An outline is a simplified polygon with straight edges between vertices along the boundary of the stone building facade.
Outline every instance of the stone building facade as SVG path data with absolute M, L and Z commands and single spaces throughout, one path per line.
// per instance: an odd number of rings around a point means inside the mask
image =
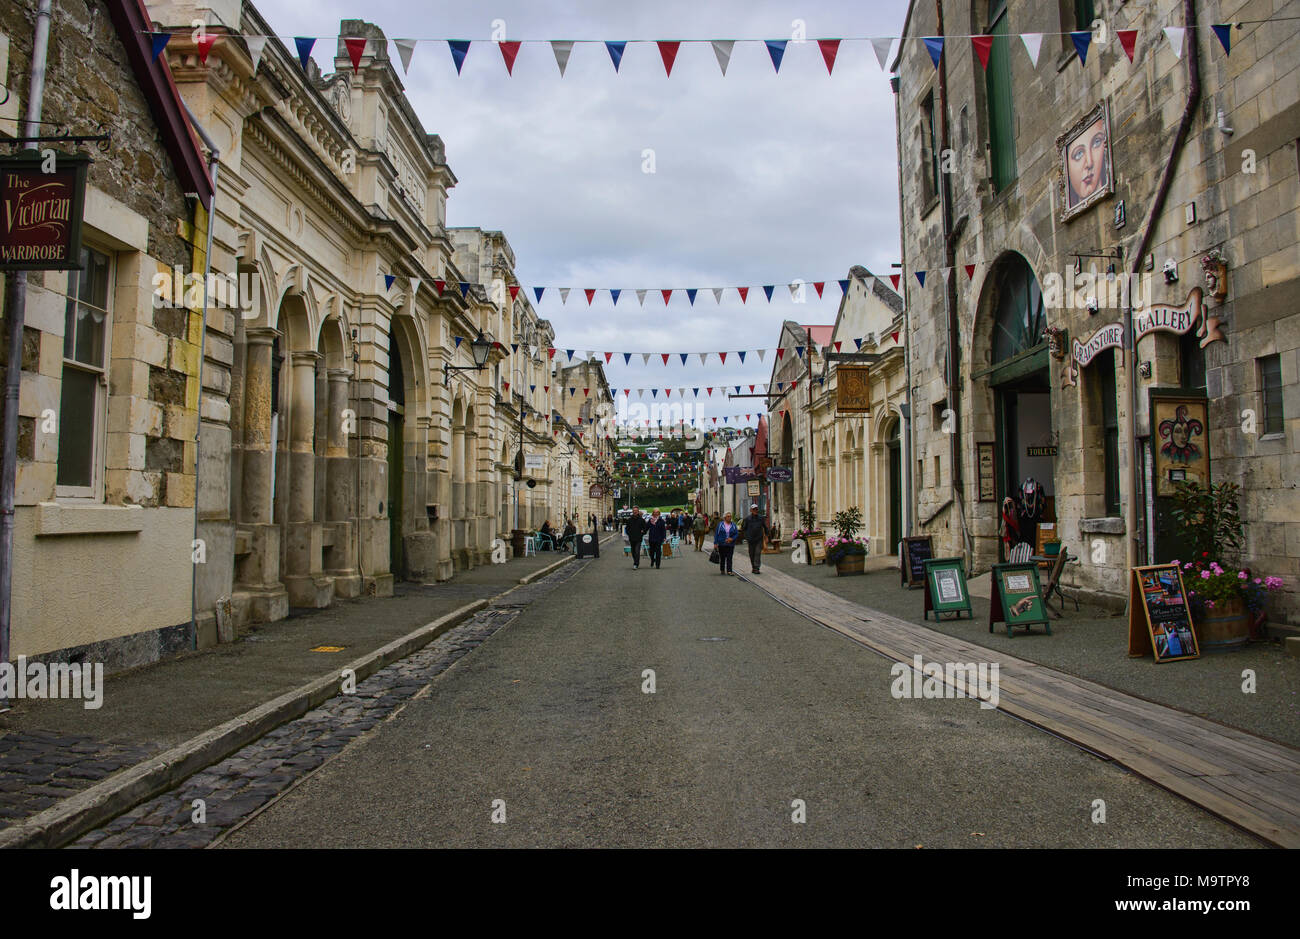
M 1300 233 L 1296 227 L 1296 142 L 1300 129 L 1300 4 L 1193 0 L 1085 3 L 945 0 L 911 4 L 894 71 L 901 185 L 902 247 L 915 420 L 915 534 L 933 535 L 936 553 L 966 555 L 978 571 L 999 560 L 998 506 L 1029 476 L 1039 480 L 1059 538 L 1082 562 L 1067 567 L 1066 582 L 1099 595 L 1125 595 L 1128 558 L 1167 561 L 1181 553 L 1169 520 L 1169 475 L 1241 483 L 1246 562 L 1261 574 L 1282 575 L 1289 585 L 1274 614 L 1296 620 L 1295 586 L 1300 569 L 1299 477 Z M 1139 329 L 1134 370 L 1121 349 L 1127 305 Z M 937 69 L 919 38 L 950 34 Z M 1018 34 L 1045 33 L 1036 68 Z M 1228 57 L 1209 25 L 1235 22 Z M 994 35 L 986 68 L 967 36 Z M 1207 283 L 1201 259 L 1225 263 L 1227 275 Z M 1085 64 L 1070 31 L 1093 31 Z M 1119 39 L 1121 30 L 1137 30 L 1132 62 Z
M 204 211 L 211 194 L 206 166 L 167 71 L 150 62 L 145 11 L 133 0 L 96 0 L 53 8 L 50 31 L 40 134 L 51 134 L 58 125 L 75 134 L 112 134 L 102 151 L 90 144 L 80 271 L 30 271 L 20 298 L 15 275 L 4 276 L 4 316 L 21 303 L 24 317 L 15 496 L 11 655 L 104 662 L 110 669 L 148 662 L 192 646 L 191 593 L 201 302 L 155 303 L 155 279 L 202 269 Z M 26 114 L 37 3 L 21 0 L 0 8 L 0 79 L 8 99 L 0 114 L 0 136 L 17 136 L 20 127 L 12 119 Z M 42 143 L 60 155 L 74 148 Z

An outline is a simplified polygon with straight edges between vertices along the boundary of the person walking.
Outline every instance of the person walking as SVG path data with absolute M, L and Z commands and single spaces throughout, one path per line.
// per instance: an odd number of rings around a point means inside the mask
M 732 522 L 732 514 L 728 511 L 714 532 L 714 544 L 719 556 L 720 574 L 735 576 L 732 568 L 735 545 L 740 532 Z
M 750 513 L 743 522 L 741 530 L 741 535 L 748 544 L 752 573 L 757 574 L 761 573 L 761 561 L 763 544 L 768 536 L 769 532 L 765 517 L 761 516 L 757 504 L 751 504 Z
M 646 520 L 638 507 L 633 507 L 633 513 L 627 520 L 625 526 L 625 532 L 629 540 L 634 569 L 639 569 L 639 564 L 641 549 L 641 543 L 647 528 Z
M 667 524 L 657 508 L 653 511 L 647 530 L 648 555 L 652 568 L 661 569 L 662 551 L 663 544 L 667 537 Z
M 692 524 L 692 518 L 685 509 L 678 518 L 678 535 L 684 542 L 689 541 Z
M 710 528 L 708 513 L 700 512 L 695 518 L 693 525 L 693 531 L 695 547 L 695 552 L 700 552 L 705 535 Z

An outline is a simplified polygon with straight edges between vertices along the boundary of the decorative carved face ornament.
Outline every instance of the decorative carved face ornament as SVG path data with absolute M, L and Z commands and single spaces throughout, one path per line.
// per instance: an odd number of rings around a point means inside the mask
M 1227 289 L 1226 276 L 1227 268 L 1225 260 L 1215 254 L 1212 254 L 1202 258 L 1202 264 L 1206 289 L 1206 293 L 1217 302 L 1222 302 L 1226 299 Z

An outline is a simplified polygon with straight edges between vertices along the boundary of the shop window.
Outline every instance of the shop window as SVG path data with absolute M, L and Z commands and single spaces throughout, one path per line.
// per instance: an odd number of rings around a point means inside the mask
M 994 0 L 990 5 L 989 24 L 985 32 L 994 36 L 987 68 L 985 72 L 988 119 L 988 143 L 990 154 L 990 175 L 995 189 L 1001 191 L 1011 185 L 1017 177 L 1011 65 L 1011 38 L 1006 0 Z
M 1179 338 L 1180 379 L 1183 388 L 1196 391 L 1205 392 L 1207 387 L 1205 352 L 1193 330 Z
M 999 266 L 996 283 L 996 309 L 993 342 L 993 362 L 998 363 L 1035 348 L 1045 341 L 1046 321 L 1042 294 L 1038 282 L 1028 264 L 1021 256 L 1017 255 Z
M 1284 419 L 1280 356 L 1276 354 L 1262 357 L 1257 360 L 1259 370 L 1263 417 L 1261 430 L 1263 434 L 1282 434 L 1284 430 Z
M 1093 376 L 1097 382 L 1100 398 L 1101 431 L 1104 455 L 1104 493 L 1106 514 L 1113 517 L 1120 515 L 1119 426 L 1115 354 L 1107 353 L 1098 357 L 1097 363 L 1093 368 Z
M 82 270 L 69 272 L 67 294 L 59 424 L 59 444 L 56 477 L 57 495 L 98 499 L 102 483 L 101 457 L 104 426 L 106 421 L 107 359 L 110 330 L 109 302 L 112 295 L 113 266 L 111 256 L 84 246 L 81 252 Z
M 935 95 L 932 89 L 922 101 L 921 112 L 921 147 L 922 187 L 922 211 L 926 212 L 939 197 L 939 171 L 938 134 Z

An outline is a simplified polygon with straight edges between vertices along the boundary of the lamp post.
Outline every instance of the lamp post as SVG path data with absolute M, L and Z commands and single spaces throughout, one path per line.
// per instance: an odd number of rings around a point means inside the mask
M 492 347 L 491 341 L 486 338 L 480 328 L 477 336 L 470 344 L 472 358 L 475 364 L 471 366 L 460 366 L 449 364 L 444 364 L 444 381 L 446 386 L 450 386 L 451 371 L 470 370 L 481 371 L 485 366 Z
M 512 377 L 525 380 L 516 382 L 518 398 L 518 443 L 517 452 L 514 462 L 514 508 L 512 534 L 512 551 L 516 557 L 522 556 L 525 548 L 526 532 L 520 528 L 519 517 L 520 485 L 524 480 L 525 459 L 523 446 L 525 437 L 524 418 L 526 400 L 521 388 L 526 384 L 526 377 L 521 367 L 517 365 L 512 370 Z M 535 325 L 528 323 L 516 336 L 516 343 L 520 349 L 528 349 L 536 337 Z

